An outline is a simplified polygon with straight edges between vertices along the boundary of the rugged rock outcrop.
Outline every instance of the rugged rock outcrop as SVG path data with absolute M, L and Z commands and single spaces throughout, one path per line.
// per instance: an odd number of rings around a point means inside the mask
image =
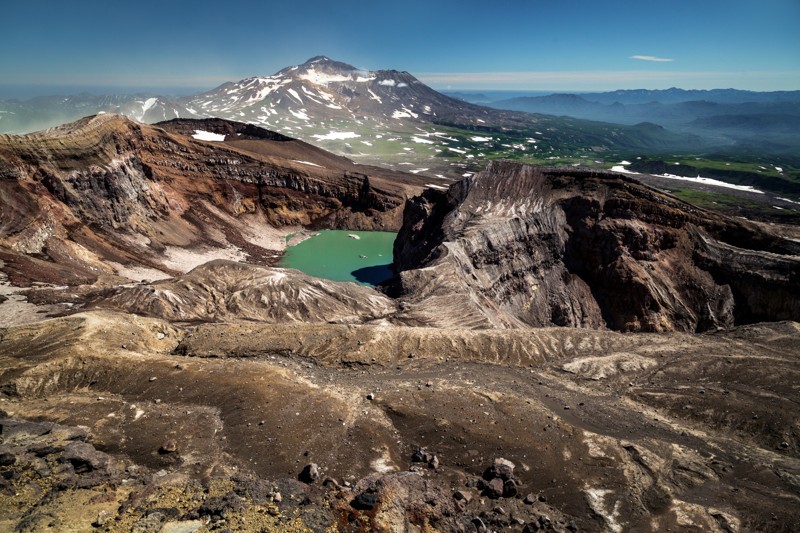
M 800 244 L 774 236 L 756 225 L 701 210 L 622 175 L 597 171 L 538 167 L 509 163 L 492 163 L 487 170 L 453 185 L 447 192 L 429 191 L 407 203 L 403 227 L 395 244 L 395 264 L 400 274 L 406 319 L 425 324 L 455 323 L 469 327 L 562 326 L 608 328 L 625 331 L 699 331 L 759 320 L 800 319 Z
M 89 307 L 112 308 L 173 321 L 197 321 L 251 320 L 269 323 L 363 323 L 382 319 L 395 312 L 395 302 L 372 288 L 351 283 L 335 282 L 309 276 L 297 270 L 250 265 L 224 260 L 213 260 L 179 277 L 150 284 L 124 285 L 90 296 Z
M 0 259 L 5 262 L 12 282 L 45 281 L 63 283 L 86 283 L 121 270 L 111 264 L 158 269 L 162 276 L 187 271 L 176 261 L 164 261 L 176 248 L 202 255 L 212 250 L 225 250 L 225 257 L 249 258 L 253 262 L 270 262 L 282 245 L 281 226 L 362 229 L 399 229 L 405 198 L 422 191 L 423 177 L 359 165 L 287 137 L 244 124 L 220 120 L 174 121 L 159 127 L 144 125 L 116 115 L 97 115 L 64 126 L 24 136 L 0 135 Z M 215 143 L 191 137 L 199 133 L 200 138 L 228 139 Z

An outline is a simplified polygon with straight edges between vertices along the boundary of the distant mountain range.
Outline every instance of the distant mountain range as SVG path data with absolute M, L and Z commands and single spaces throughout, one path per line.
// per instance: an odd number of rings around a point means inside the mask
M 522 96 L 513 98 L 493 99 L 487 94 L 459 94 L 458 97 L 500 109 L 547 114 L 623 124 L 637 124 L 643 122 L 652 122 L 674 131 L 693 134 L 718 144 L 757 145 L 772 152 L 791 153 L 800 147 L 800 91 L 754 92 L 731 89 L 703 90 L 686 90 L 674 88 L 665 90 L 624 90 L 602 93 L 580 94 L 555 94 L 540 96 Z
M 21 133 L 53 126 L 95 113 L 117 113 L 148 123 L 180 118 L 224 118 L 261 126 L 314 144 L 363 163 L 378 163 L 388 167 L 435 176 L 454 178 L 484 168 L 489 158 L 555 160 L 562 158 L 595 160 L 601 154 L 639 152 L 664 153 L 695 148 L 703 142 L 698 138 L 674 133 L 652 123 L 630 126 L 608 123 L 600 123 L 486 107 L 448 96 L 432 89 L 407 72 L 392 70 L 367 71 L 320 55 L 300 65 L 285 68 L 270 76 L 258 76 L 224 84 L 208 92 L 176 99 L 155 95 L 131 95 L 38 97 L 24 102 L 17 100 L 0 102 L 0 132 Z
M 178 118 L 223 118 L 261 126 L 305 141 L 360 162 L 451 179 L 483 169 L 489 159 L 540 160 L 568 163 L 658 154 L 735 151 L 747 147 L 773 154 L 797 154 L 800 147 L 800 92 L 756 93 L 735 90 L 689 91 L 674 89 L 663 91 L 639 90 L 589 94 L 558 94 L 493 100 L 491 94 L 457 94 L 457 98 L 437 92 L 407 72 L 392 70 L 367 71 L 320 55 L 302 64 L 285 68 L 270 76 L 257 76 L 225 84 L 204 93 L 175 99 L 157 95 L 89 95 L 38 97 L 26 101 L 10 100 L 0 102 L 0 132 L 23 133 L 47 128 L 97 113 L 118 113 L 147 124 Z

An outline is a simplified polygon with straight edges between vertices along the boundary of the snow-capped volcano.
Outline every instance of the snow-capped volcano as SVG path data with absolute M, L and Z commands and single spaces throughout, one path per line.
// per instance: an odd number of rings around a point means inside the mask
M 200 114 L 235 118 L 274 127 L 318 123 L 332 119 L 365 120 L 406 120 L 428 122 L 434 117 L 468 113 L 476 115 L 469 122 L 478 123 L 480 116 L 493 111 L 445 96 L 433 90 L 408 73 L 394 70 L 367 71 L 320 55 L 300 65 L 285 68 L 271 76 L 258 76 L 224 84 L 211 91 L 186 99 L 186 107 Z

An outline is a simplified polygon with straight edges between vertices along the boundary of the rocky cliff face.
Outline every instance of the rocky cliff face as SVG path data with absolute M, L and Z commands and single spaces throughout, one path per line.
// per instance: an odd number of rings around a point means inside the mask
M 253 262 L 269 262 L 282 245 L 278 228 L 287 226 L 398 230 L 405 198 L 421 191 L 422 177 L 359 165 L 287 137 L 244 124 L 221 120 L 173 121 L 154 128 L 119 116 L 98 115 L 58 128 L 23 136 L 0 135 L 0 257 L 8 266 L 12 281 L 90 282 L 116 271 L 109 261 L 129 267 L 156 269 L 169 275 L 187 270 L 173 261 L 164 261 L 171 251 L 203 255 L 210 250 L 225 251 L 223 257 L 249 258 Z M 225 139 L 213 143 L 203 138 Z
M 546 168 L 495 162 L 484 172 L 453 185 L 447 193 L 430 191 L 408 202 L 403 226 L 395 245 L 395 261 L 405 298 L 406 318 L 428 324 L 452 322 L 471 327 L 501 327 L 558 325 L 636 331 L 699 331 L 759 320 L 796 319 L 800 317 L 799 244 L 773 236 L 754 225 L 700 210 L 621 175 L 597 171 Z

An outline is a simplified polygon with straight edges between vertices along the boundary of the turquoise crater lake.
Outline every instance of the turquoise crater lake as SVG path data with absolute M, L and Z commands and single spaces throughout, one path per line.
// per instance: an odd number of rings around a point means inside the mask
M 295 245 L 287 247 L 285 252 L 279 263 L 281 267 L 296 269 L 313 276 L 335 281 L 346 281 L 359 283 L 363 285 L 375 285 L 392 278 L 393 244 L 397 234 L 391 232 L 323 230 Z

